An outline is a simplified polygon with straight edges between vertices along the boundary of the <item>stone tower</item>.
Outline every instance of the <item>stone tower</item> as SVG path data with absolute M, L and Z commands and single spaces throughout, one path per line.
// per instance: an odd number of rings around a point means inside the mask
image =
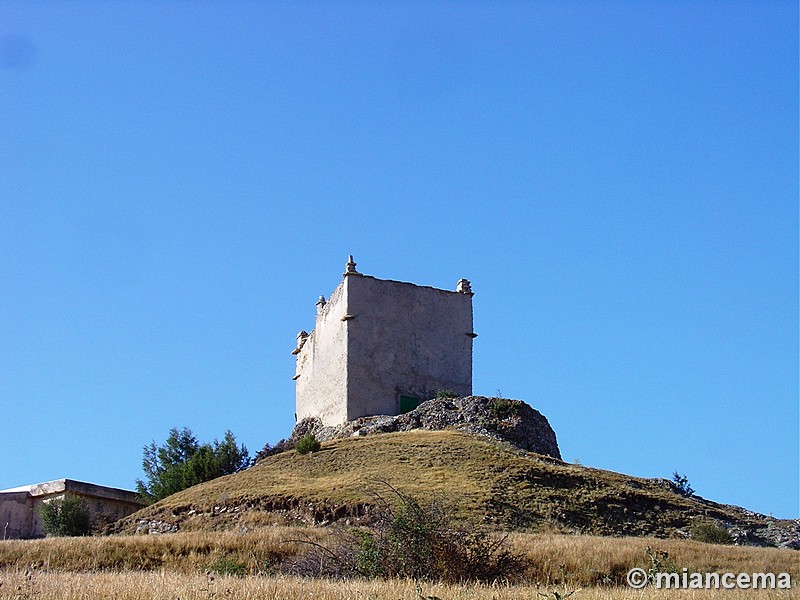
M 319 297 L 315 327 L 311 333 L 299 332 L 294 353 L 296 357 L 296 418 L 317 417 L 326 425 L 335 425 L 361 417 L 384 414 L 394 415 L 413 409 L 419 402 L 434 397 L 438 390 L 449 389 L 461 397 L 472 394 L 472 345 L 473 341 L 472 296 L 469 280 L 460 279 L 455 292 L 363 275 L 356 270 L 356 264 L 350 256 L 341 282 L 328 299 Z

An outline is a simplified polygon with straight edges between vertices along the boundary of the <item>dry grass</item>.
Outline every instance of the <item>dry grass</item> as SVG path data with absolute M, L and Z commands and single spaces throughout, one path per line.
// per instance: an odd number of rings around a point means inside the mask
M 517 454 L 474 437 L 454 431 L 442 432 L 415 431 L 355 439 L 326 442 L 321 451 L 304 455 L 288 452 L 271 457 L 256 467 L 194 487 L 169 497 L 142 514 L 150 512 L 162 513 L 193 507 L 208 510 L 220 505 L 263 504 L 274 498 L 302 501 L 305 505 L 352 506 L 369 503 L 375 500 L 364 482 L 383 480 L 391 472 L 392 483 L 409 495 L 423 497 L 452 495 L 459 498 L 462 511 L 478 510 L 489 500 L 490 492 L 484 482 L 497 476 L 493 455 L 499 451 L 512 456 Z
M 528 558 L 532 566 L 527 576 L 529 580 L 543 582 L 565 582 L 574 586 L 596 585 L 605 582 L 623 585 L 627 571 L 634 567 L 649 568 L 651 563 L 647 555 L 647 548 L 665 552 L 678 571 L 686 567 L 690 572 L 758 572 L 789 573 L 800 582 L 800 553 L 792 550 L 714 545 L 691 541 L 644 538 L 613 538 L 543 534 L 512 534 L 508 540 L 511 547 Z
M 224 565 L 239 567 L 242 573 L 251 575 L 278 574 L 281 561 L 309 550 L 309 546 L 296 541 L 304 538 L 323 543 L 330 531 L 323 528 L 270 527 L 244 533 L 222 532 L 196 532 L 143 536 L 117 536 L 82 538 L 54 538 L 39 540 L 0 542 L 0 569 L 10 572 L 23 571 L 33 564 L 49 571 L 89 572 L 160 571 L 189 575 L 211 571 L 224 572 Z M 523 575 L 523 580 L 542 584 L 563 583 L 573 587 L 584 587 L 602 584 L 623 584 L 626 572 L 633 567 L 649 568 L 650 563 L 646 553 L 647 547 L 667 552 L 670 560 L 678 570 L 686 568 L 693 572 L 787 572 L 800 581 L 800 552 L 789 550 L 711 545 L 688 541 L 633 538 L 609 538 L 552 534 L 517 534 L 510 535 L 507 541 L 511 550 L 526 557 L 529 565 Z
M 304 546 L 290 540 L 303 538 L 320 539 L 325 536 L 325 530 L 281 527 L 271 527 L 240 534 L 229 532 L 194 532 L 158 535 L 90 537 L 82 538 L 54 538 L 0 542 L 0 568 L 13 568 L 20 569 L 32 564 L 43 565 L 52 570 L 85 571 L 112 570 L 152 570 L 165 569 L 181 573 L 203 572 L 222 559 L 242 564 L 248 573 L 256 574 L 271 570 L 281 560 L 307 550 Z
M 432 597 L 444 600 L 527 600 L 538 598 L 537 594 L 554 589 L 534 586 L 490 586 L 480 585 L 462 586 L 422 585 L 419 589 L 414 582 L 406 580 L 374 581 L 333 581 L 277 577 L 258 577 L 236 578 L 181 574 L 168 572 L 77 573 L 37 572 L 27 577 L 23 571 L 0 572 L 0 598 L 52 600 L 197 600 L 213 598 L 235 598 L 239 600 L 298 600 L 312 598 L 316 600 L 419 600 Z M 747 599 L 782 600 L 800 597 L 796 590 L 709 590 L 661 590 L 647 589 L 642 591 L 620 588 L 595 588 L 578 590 L 572 598 L 576 600 L 648 600 L 652 599 L 699 600 L 743 600 Z

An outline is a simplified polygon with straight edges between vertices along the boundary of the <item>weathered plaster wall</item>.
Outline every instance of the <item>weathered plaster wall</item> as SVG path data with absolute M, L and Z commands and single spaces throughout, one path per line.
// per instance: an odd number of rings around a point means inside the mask
M 33 510 L 32 503 L 28 492 L 8 492 L 0 494 L 0 532 L 2 532 L 2 539 L 19 539 L 29 537 L 32 529 Z
M 347 292 L 347 312 L 353 317 L 347 321 L 348 408 L 347 420 L 370 415 L 399 413 L 399 395 L 414 396 L 422 400 L 432 398 L 439 389 L 451 389 L 462 397 L 472 394 L 472 360 L 473 326 L 471 294 L 454 292 L 402 282 L 376 279 L 368 276 L 348 275 L 344 281 Z
M 296 377 L 296 416 L 298 421 L 310 416 L 317 416 L 327 423 L 341 423 L 347 420 L 347 366 L 346 362 L 347 336 L 347 321 L 342 319 L 347 315 L 347 289 L 344 279 L 322 308 L 318 310 L 315 327 L 297 354 Z

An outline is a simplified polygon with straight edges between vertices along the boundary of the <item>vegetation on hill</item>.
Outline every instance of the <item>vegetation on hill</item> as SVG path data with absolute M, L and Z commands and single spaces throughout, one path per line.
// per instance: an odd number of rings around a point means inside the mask
M 251 462 L 247 448 L 236 444 L 235 436 L 229 431 L 225 432 L 222 442 L 216 440 L 211 444 L 200 444 L 189 428 L 180 429 L 172 428 L 165 443 L 158 447 L 155 442 L 144 447 L 143 468 L 147 481 L 137 480 L 137 490 L 145 501 L 152 502 L 160 500 L 189 487 L 226 475 L 235 473 L 250 466 Z
M 471 581 L 506 582 L 519 580 L 526 565 L 526 558 L 507 549 L 505 536 L 494 535 L 485 529 L 466 526 L 453 520 L 438 502 L 423 504 L 416 499 L 388 485 L 383 485 L 386 496 L 376 495 L 378 503 L 378 515 L 369 527 L 335 528 L 332 541 L 325 544 L 313 543 L 311 551 L 294 561 L 292 572 L 307 576 L 323 576 L 339 579 L 364 577 L 373 578 L 409 578 L 417 580 L 458 583 Z
M 300 454 L 306 454 L 318 451 L 321 447 L 321 443 L 317 440 L 313 434 L 309 433 L 300 438 L 296 445 L 295 450 Z
M 573 591 L 582 600 L 662 598 L 663 590 L 626 588 L 626 575 L 631 568 L 701 572 L 787 573 L 800 578 L 796 551 L 703 543 L 689 540 L 636 537 L 599 537 L 575 532 L 594 530 L 619 536 L 624 529 L 637 534 L 679 536 L 693 525 L 712 541 L 727 525 L 755 528 L 761 516 L 684 495 L 669 481 L 640 479 L 570 464 L 456 431 L 413 431 L 326 442 L 314 453 L 283 452 L 269 457 L 257 466 L 180 491 L 135 514 L 120 525 L 129 532 L 168 524 L 179 531 L 166 535 L 120 535 L 1 542 L 0 547 L 0 594 L 49 600 L 84 598 L 142 600 L 170 591 L 171 597 L 318 598 L 324 600 L 344 597 L 497 600 L 540 597 L 563 598 Z M 671 591 L 670 598 L 719 598 L 718 591 Z M 772 598 L 776 591 L 724 592 L 726 598 Z M 484 571 L 491 583 L 449 584 L 441 582 L 476 578 Z M 627 521 L 616 521 L 608 507 L 617 508 Z M 356 577 L 347 581 L 316 576 Z M 507 568 L 491 574 L 496 565 Z M 307 526 L 335 522 L 327 527 Z M 531 531 L 501 532 L 513 528 Z M 453 558 L 457 566 L 445 566 Z
M 689 537 L 692 526 L 698 520 L 720 524 L 737 536 L 736 542 L 770 545 L 782 522 L 733 507 L 714 503 L 695 496 L 685 496 L 668 480 L 643 479 L 567 463 L 458 431 L 415 431 L 327 441 L 318 452 L 303 455 L 287 452 L 271 456 L 250 469 L 184 490 L 128 518 L 119 525 L 122 531 L 135 532 L 143 523 L 164 522 L 184 530 L 232 527 L 246 519 L 286 523 L 316 524 L 347 520 L 352 523 L 368 522 L 374 512 L 374 481 L 384 481 L 421 501 L 441 500 L 455 519 L 503 530 L 553 530 L 597 535 L 630 536 Z

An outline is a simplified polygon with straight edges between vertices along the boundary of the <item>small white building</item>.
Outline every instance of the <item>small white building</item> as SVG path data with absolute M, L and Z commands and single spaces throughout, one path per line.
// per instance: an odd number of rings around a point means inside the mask
M 472 294 L 469 281 L 461 279 L 453 291 L 366 276 L 356 271 L 356 264 L 350 256 L 341 282 L 327 300 L 319 297 L 315 327 L 311 333 L 299 332 L 294 353 L 296 357 L 296 418 L 317 417 L 326 425 L 337 425 L 363 416 L 400 414 L 416 407 L 420 402 L 434 397 L 439 390 L 450 390 L 461 397 L 472 394 L 472 344 L 476 335 L 473 331 Z
M 61 479 L 52 481 L 19 487 L 0 491 L 0 530 L 3 539 L 22 539 L 40 537 L 44 535 L 38 509 L 45 502 L 66 496 L 74 496 L 82 499 L 94 523 L 111 523 L 123 518 L 146 506 L 135 492 L 67 479 Z

